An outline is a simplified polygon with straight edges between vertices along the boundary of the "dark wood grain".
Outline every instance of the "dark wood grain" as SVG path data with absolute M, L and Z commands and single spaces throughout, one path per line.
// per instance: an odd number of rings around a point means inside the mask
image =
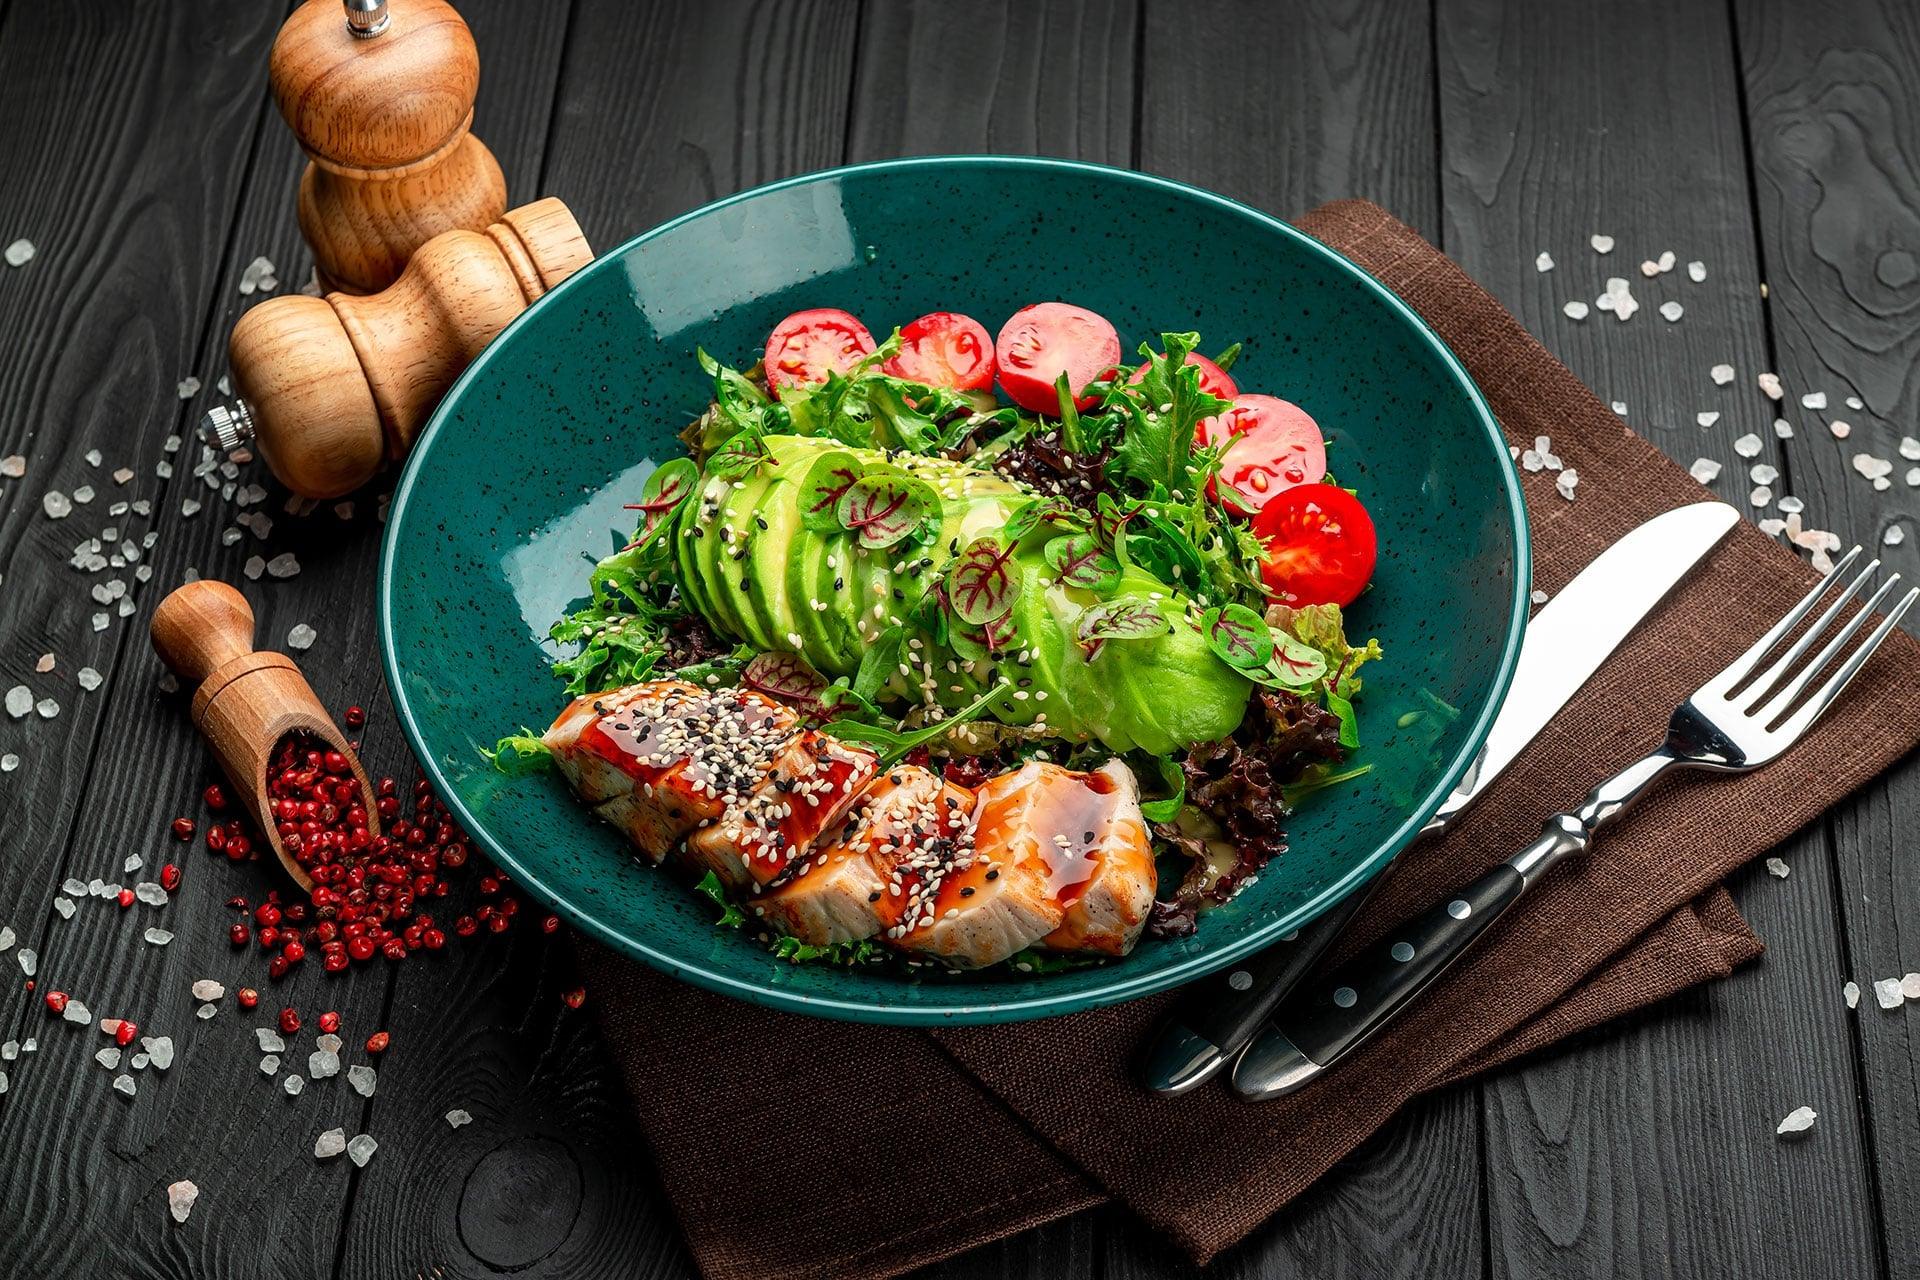
M 1140 167 L 1235 196 L 1281 217 L 1295 217 L 1323 201 L 1356 195 L 1375 199 L 1430 236 L 1438 223 L 1439 177 L 1435 167 L 1432 72 L 1426 5 L 1408 2 L 1291 5 L 1284 19 L 1267 5 L 1148 3 L 1142 61 Z M 1397 1120 L 1320 1185 L 1216 1264 L 1223 1274 L 1248 1277 L 1293 1274 L 1476 1274 L 1482 1258 L 1478 1103 L 1471 1087 L 1429 1099 Z M 1115 1275 L 1153 1276 L 1168 1258 L 1133 1234 L 1111 1252 L 1108 1265 Z
M 1749 132 L 1770 298 L 1767 307 L 1780 370 L 1792 394 L 1824 389 L 1831 403 L 1825 412 L 1800 411 L 1806 428 L 1787 446 L 1796 486 L 1808 502 L 1809 524 L 1870 545 L 1910 581 L 1920 576 L 1920 492 L 1904 481 L 1914 463 L 1896 452 L 1902 436 L 1919 436 L 1920 269 L 1920 18 L 1912 5 L 1851 0 L 1808 9 L 1747 3 L 1734 5 L 1751 122 Z M 1855 979 L 1869 991 L 1850 1020 L 1861 1051 L 1859 1087 L 1864 1096 L 1886 1262 L 1892 1274 L 1913 1275 L 1920 1248 L 1920 1035 L 1909 1010 L 1882 1012 L 1870 994 L 1871 981 L 1920 969 L 1920 891 L 1913 873 L 1913 833 L 1920 822 L 1920 762 L 1908 761 L 1830 817 L 1822 853 L 1834 861 L 1845 951 L 1833 980 Z M 1878 492 L 1852 467 L 1859 452 L 1893 461 L 1892 487 Z M 1814 424 L 1837 419 L 1851 423 L 1850 437 L 1840 442 Z M 1888 547 L 1883 538 L 1897 528 L 1905 541 Z M 1844 405 L 1847 395 L 1858 395 L 1861 411 Z
M 1750 514 L 1751 462 L 1786 468 L 1754 375 L 1771 366 L 1758 293 L 1756 244 L 1744 162 L 1738 77 L 1726 13 L 1714 7 L 1611 2 L 1573 8 L 1441 0 L 1437 25 L 1447 248 L 1604 397 L 1627 403 L 1627 422 L 1685 465 L 1702 455 L 1726 464 L 1715 490 Z M 1763 964 L 1611 1034 L 1495 1077 L 1485 1085 L 1492 1260 L 1496 1274 L 1614 1275 L 1676 1267 L 1688 1275 L 1743 1275 L 1773 1269 L 1871 1274 L 1876 1264 L 1871 1192 L 1838 986 L 1836 907 L 1817 838 L 1781 850 L 1798 871 L 1788 883 L 1749 874 L 1738 884 L 1750 922 L 1773 946 Z M 1593 303 L 1608 275 L 1629 278 L 1643 310 L 1624 323 L 1597 309 L 1583 322 L 1560 313 L 1569 297 Z M 1780 1117 L 1805 1102 L 1822 1111 L 1819 1153 L 1784 1148 L 1772 1133 Z M 1679 261 L 1672 272 L 1648 281 L 1638 264 L 1671 248 Z M 1753 432 L 1765 443 L 1758 458 L 1740 459 L 1732 442 Z M 1681 321 L 1668 324 L 1654 308 L 1668 298 L 1685 306 Z M 1613 235 L 1618 247 L 1602 257 L 1586 241 L 1593 232 Z M 1734 383 L 1717 387 L 1708 371 L 1722 361 L 1736 368 Z M 1532 260 L 1543 248 L 1558 264 L 1543 275 Z M 1706 262 L 1705 283 L 1688 279 L 1687 261 Z M 1648 735 L 1658 733 L 1661 710 L 1649 708 Z M 1721 413 L 1711 428 L 1696 424 L 1699 412 Z

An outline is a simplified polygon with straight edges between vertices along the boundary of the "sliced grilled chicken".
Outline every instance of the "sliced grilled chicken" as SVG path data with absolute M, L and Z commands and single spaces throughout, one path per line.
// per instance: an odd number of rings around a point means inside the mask
M 1068 839 L 1063 848 L 1056 837 L 1052 883 L 1066 913 L 1060 926 L 1041 941 L 1045 949 L 1123 955 L 1131 950 L 1145 927 L 1158 882 L 1148 831 L 1140 809 L 1137 783 L 1131 770 L 1117 758 L 1090 773 L 1072 775 L 1084 792 L 1078 796 L 1060 795 L 1061 807 L 1033 817 Z
M 944 861 L 953 855 L 956 835 L 971 822 L 972 795 L 944 785 L 936 775 L 918 766 L 898 765 L 875 778 L 842 819 L 785 879 L 751 900 L 752 913 L 770 927 L 817 946 L 872 938 L 886 927 L 887 896 L 894 869 L 938 844 L 932 855 Z
M 736 762 L 723 793 L 725 810 L 689 835 L 679 858 L 696 872 L 712 870 L 727 887 L 738 890 L 772 883 L 809 852 L 816 840 L 837 822 L 869 784 L 879 768 L 876 755 L 812 729 L 790 734 L 764 761 Z

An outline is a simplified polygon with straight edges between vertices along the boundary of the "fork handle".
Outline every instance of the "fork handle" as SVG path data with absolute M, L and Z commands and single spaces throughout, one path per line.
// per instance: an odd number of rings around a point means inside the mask
M 1577 809 L 1548 818 L 1540 837 L 1450 899 L 1403 925 L 1329 974 L 1300 989 L 1277 1009 L 1270 1026 L 1251 1044 L 1235 1066 L 1232 1085 L 1239 1095 L 1256 1101 L 1287 1095 L 1305 1086 L 1390 1021 L 1477 942 L 1553 866 L 1590 848 L 1596 830 L 1615 819 L 1679 760 L 1664 747 L 1597 786 Z

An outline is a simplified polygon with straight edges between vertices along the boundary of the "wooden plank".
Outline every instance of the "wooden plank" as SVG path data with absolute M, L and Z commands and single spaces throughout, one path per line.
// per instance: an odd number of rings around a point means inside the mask
M 1140 167 L 1226 193 L 1285 218 L 1329 200 L 1357 195 L 1373 199 L 1430 236 L 1439 223 L 1439 178 L 1435 168 L 1432 69 L 1427 6 L 1414 0 L 1385 3 L 1311 3 L 1276 21 L 1273 8 L 1256 3 L 1148 4 L 1142 61 Z M 1478 1103 L 1469 1087 L 1419 1102 L 1294 1205 L 1228 1255 L 1219 1266 L 1232 1275 L 1476 1274 L 1482 1258 Z M 1153 1275 L 1168 1263 L 1164 1254 L 1136 1242 L 1130 1256 L 1109 1259 L 1113 1275 Z
M 1617 0 L 1585 6 L 1536 6 L 1487 0 L 1442 0 L 1436 12 L 1447 247 L 1604 397 L 1627 403 L 1627 421 L 1684 464 L 1702 455 L 1726 464 L 1716 489 L 1746 510 L 1751 480 L 1732 442 L 1750 432 L 1765 441 L 1756 463 L 1783 465 L 1754 376 L 1768 366 L 1730 33 L 1724 11 Z M 1604 1275 L 1676 1269 L 1691 1275 L 1870 1273 L 1876 1268 L 1871 1194 L 1840 1004 L 1835 903 L 1817 839 L 1781 851 L 1798 870 L 1786 884 L 1749 873 L 1740 882 L 1742 908 L 1773 948 L 1762 964 L 1726 982 L 1486 1083 L 1490 1248 L 1496 1274 Z M 1608 275 L 1627 278 L 1644 309 L 1624 324 L 1601 311 L 1575 322 L 1559 310 L 1569 298 L 1594 303 Z M 1781 1115 L 1806 1101 L 1822 1110 L 1820 1143 L 1784 1149 L 1771 1132 Z M 1651 281 L 1637 267 L 1671 248 L 1680 265 Z M 1671 298 L 1686 308 L 1680 323 L 1666 323 L 1653 308 Z M 1592 232 L 1613 235 L 1618 247 L 1602 257 L 1586 242 Z M 1738 372 L 1731 386 L 1716 386 L 1708 370 L 1724 361 Z M 1531 260 L 1544 249 L 1559 265 L 1543 275 Z M 1706 262 L 1706 282 L 1688 280 L 1687 261 Z M 1715 412 L 1720 420 L 1702 428 L 1695 415 Z
M 986 6 L 880 0 L 864 9 L 847 159 L 853 161 L 905 155 L 975 153 L 1047 154 L 1125 166 L 1132 152 L 1137 5 L 1128 1 L 1032 5 L 1013 0 Z
M 1919 462 L 1898 455 L 1902 436 L 1917 436 L 1920 268 L 1920 17 L 1909 4 L 1840 0 L 1817 6 L 1734 5 L 1745 84 L 1775 358 L 1801 429 L 1787 449 L 1795 486 L 1808 503 L 1808 525 L 1867 543 L 1910 582 L 1920 575 L 1920 496 L 1905 477 Z M 1862 983 L 1920 969 L 1920 888 L 1913 873 L 1912 833 L 1920 822 L 1920 762 L 1910 760 L 1832 816 L 1829 831 L 1845 925 L 1845 967 L 1833 977 Z M 1906 1275 L 1920 1252 L 1920 1032 L 1907 1010 L 1883 1014 L 1868 993 L 1855 1020 L 1885 1244 L 1891 1271 Z M 1892 487 L 1877 492 L 1852 466 L 1860 452 L 1893 462 Z M 1803 409 L 1797 397 L 1808 390 L 1828 393 L 1826 411 Z M 1838 419 L 1853 426 L 1847 440 L 1837 442 L 1820 424 Z M 1897 528 L 1905 541 L 1888 547 L 1883 538 Z
M 343 1234 L 342 1277 L 503 1272 L 572 1279 L 693 1274 L 671 1209 L 657 1187 L 621 1081 L 587 1012 L 569 1011 L 560 994 L 574 985 L 565 937 L 538 932 L 539 909 L 530 903 L 509 946 L 468 949 L 402 972 L 384 1021 L 395 1039 L 370 1116 L 386 1177 L 364 1177 Z M 549 39 L 562 26 L 532 9 L 503 3 L 482 14 L 467 8 L 485 56 L 490 44 L 520 51 L 506 66 L 524 81 L 526 124 L 520 172 L 542 174 L 541 191 L 566 199 L 597 249 L 611 248 L 629 235 L 718 194 L 833 160 L 844 131 L 845 89 L 851 73 L 851 13 L 843 6 L 761 8 L 741 3 L 632 6 L 581 4 L 562 52 Z M 456 1106 L 472 1113 L 473 1125 L 451 1130 L 444 1114 Z M 743 145 L 766 124 L 778 139 Z M 389 1095 L 389 1078 L 406 1081 L 406 1092 Z M 354 651 L 372 652 L 371 630 Z M 547 91 L 562 66 L 557 98 Z

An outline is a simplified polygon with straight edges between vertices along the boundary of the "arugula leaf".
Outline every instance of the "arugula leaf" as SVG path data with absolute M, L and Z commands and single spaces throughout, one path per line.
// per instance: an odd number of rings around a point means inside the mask
M 551 751 L 542 739 L 523 726 L 519 733 L 502 737 L 491 751 L 481 748 L 481 754 L 499 771 L 510 776 L 521 776 L 547 771 L 552 765 Z
M 1191 462 L 1197 423 L 1228 408 L 1230 403 L 1201 390 L 1199 369 L 1185 362 L 1199 341 L 1195 333 L 1163 333 L 1164 353 L 1156 354 L 1143 344 L 1141 351 L 1147 362 L 1140 383 L 1116 386 L 1114 395 L 1127 419 L 1109 470 L 1147 485 L 1162 484 L 1171 495 L 1192 492 Z
M 1155 756 L 1155 761 L 1162 782 L 1169 790 L 1170 794 L 1164 798 L 1141 802 L 1142 815 L 1150 822 L 1171 822 L 1177 816 L 1185 801 L 1186 780 L 1185 771 L 1179 763 L 1169 756 Z
M 722 915 L 714 922 L 716 927 L 741 927 L 746 921 L 745 913 L 730 899 L 716 872 L 709 870 L 694 887 L 696 891 L 706 896 L 722 908 Z
M 965 707 L 950 714 L 946 718 L 910 731 L 851 719 L 835 719 L 822 726 L 822 731 L 849 741 L 862 743 L 877 750 L 881 757 L 882 767 L 890 767 L 916 748 L 937 740 L 958 726 L 981 718 L 991 706 L 1013 690 L 1011 682 L 1002 682 Z
M 857 697 L 870 703 L 878 698 L 900 663 L 900 655 L 906 636 L 904 626 L 892 626 L 883 631 L 864 649 L 850 689 Z

